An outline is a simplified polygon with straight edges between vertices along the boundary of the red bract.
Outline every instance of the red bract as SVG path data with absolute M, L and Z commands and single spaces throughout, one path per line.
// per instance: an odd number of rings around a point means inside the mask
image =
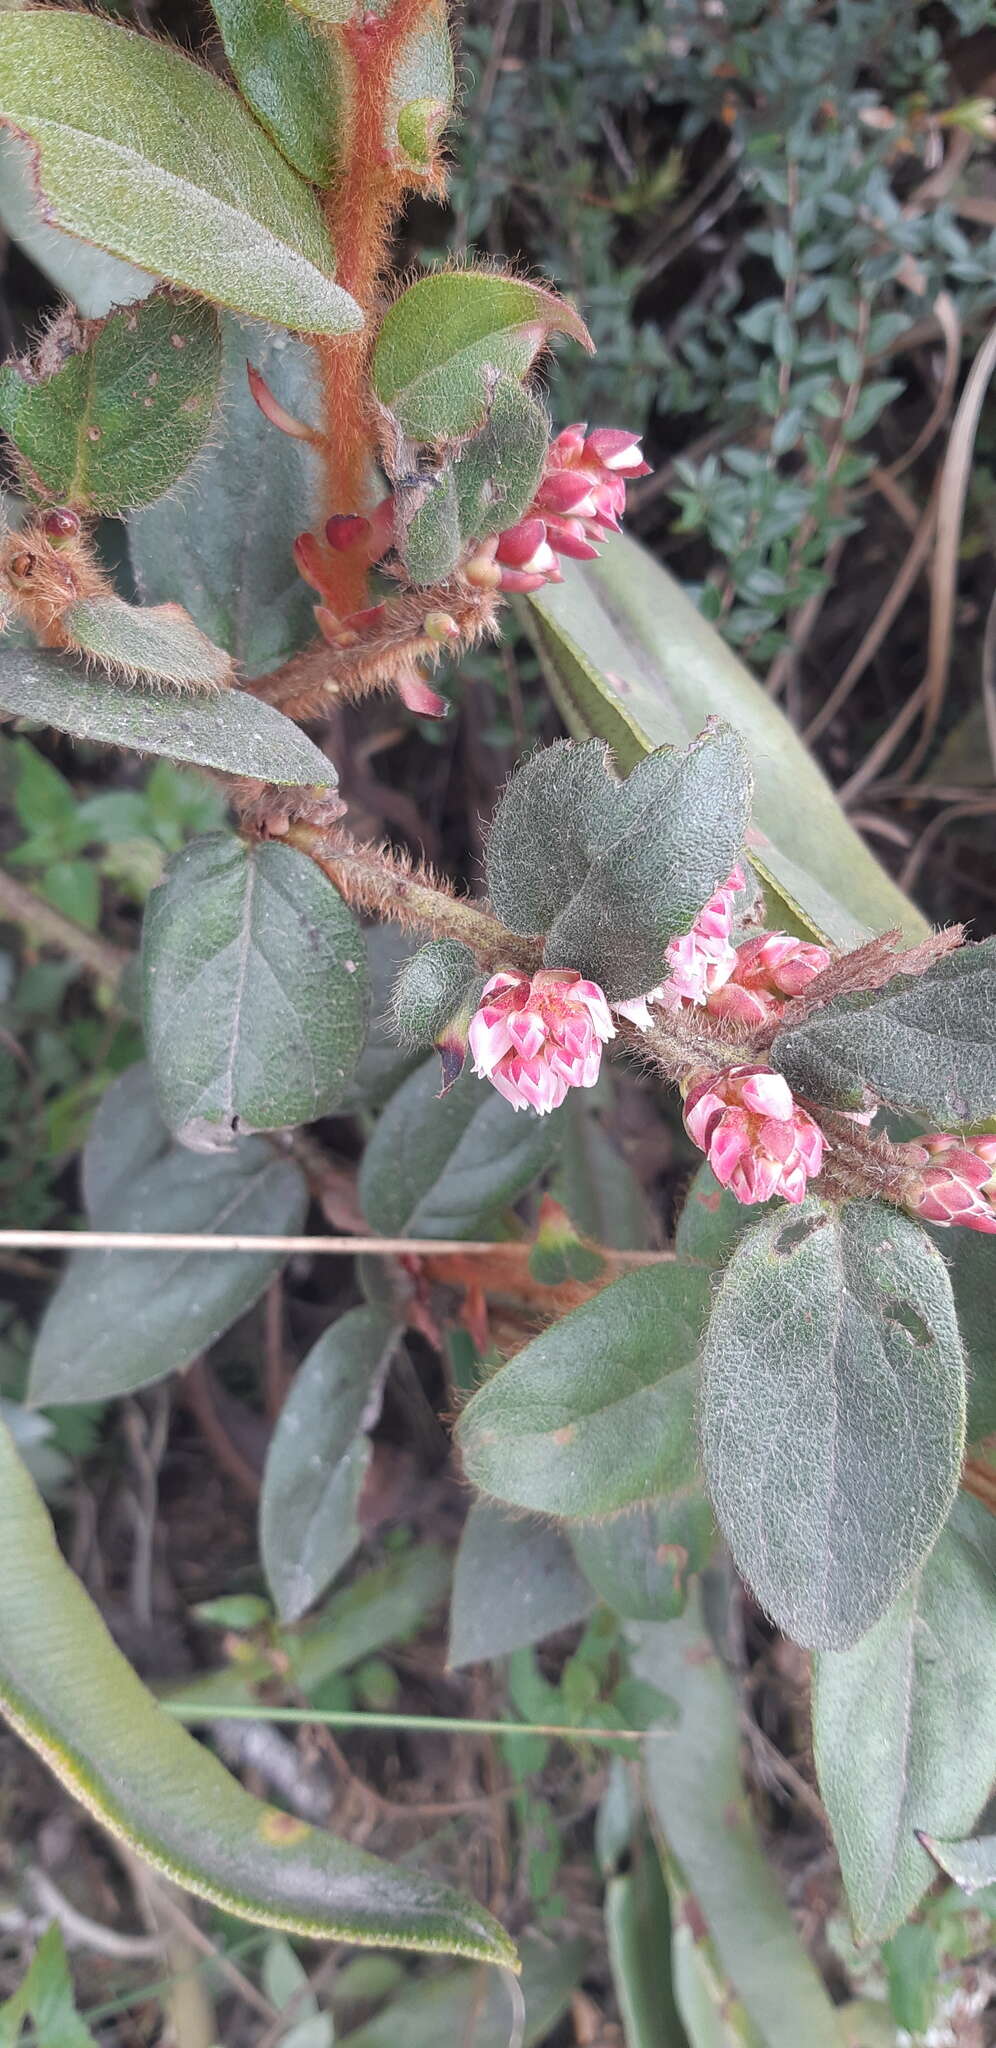
M 776 1195 L 795 1205 L 805 1198 L 808 1179 L 820 1173 L 826 1141 L 816 1122 L 796 1104 L 784 1077 L 763 1066 L 739 1065 L 714 1074 L 695 1074 L 686 1085 L 684 1122 L 691 1139 L 705 1153 L 717 1179 L 743 1204 L 764 1202 Z
M 603 1044 L 616 1034 L 605 996 L 597 984 L 569 971 L 541 969 L 533 975 L 499 971 L 485 986 L 478 1009 L 469 1026 L 469 1044 L 476 1073 L 493 1084 L 515 1109 L 530 1107 L 542 1115 L 561 1105 L 570 1086 L 592 1087 L 598 1078 Z
M 919 1151 L 931 1161 L 923 1173 L 920 1195 L 913 1205 L 914 1212 L 925 1220 L 944 1227 L 957 1225 L 988 1234 L 996 1234 L 996 1133 L 964 1138 L 951 1133 L 930 1134 L 919 1142 Z

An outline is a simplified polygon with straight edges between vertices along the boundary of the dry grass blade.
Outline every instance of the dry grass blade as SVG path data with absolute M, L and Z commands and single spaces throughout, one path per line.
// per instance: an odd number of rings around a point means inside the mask
M 963 336 L 961 322 L 955 302 L 948 292 L 940 292 L 934 304 L 934 312 L 942 332 L 945 347 L 943 371 L 936 399 L 928 419 L 910 447 L 886 472 L 891 479 L 896 479 L 910 468 L 934 438 L 947 419 L 958 381 Z
M 883 642 L 906 601 L 928 557 L 935 533 L 939 495 L 935 492 L 920 518 L 907 553 L 888 593 L 854 655 L 823 705 L 805 730 L 804 737 L 810 745 L 822 734 L 843 706 Z

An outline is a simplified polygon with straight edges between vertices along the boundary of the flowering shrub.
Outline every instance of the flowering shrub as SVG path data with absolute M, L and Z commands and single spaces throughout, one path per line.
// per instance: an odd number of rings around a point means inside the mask
M 0 370 L 0 413 L 17 475 L 21 514 L 0 545 L 0 600 L 19 637 L 0 652 L 0 709 L 77 737 L 197 765 L 226 798 L 232 822 L 176 853 L 145 911 L 140 978 L 146 1066 L 116 1081 L 88 1147 L 86 1203 L 95 1228 L 258 1236 L 248 1257 L 149 1251 L 77 1251 L 41 1321 L 30 1391 L 43 1406 L 115 1398 L 183 1369 L 256 1302 L 335 1173 L 303 1125 L 356 1115 L 366 1142 L 356 1190 L 369 1232 L 402 1251 L 395 1278 L 336 1322 L 301 1368 L 268 1452 L 261 1513 L 262 1560 L 281 1626 L 299 1624 L 358 1548 L 357 1506 L 386 1375 L 405 1324 L 439 1344 L 438 1260 L 483 1243 L 498 1263 L 450 1267 L 487 1374 L 459 1407 L 461 1470 L 478 1495 L 457 1567 L 454 1661 L 480 1516 L 496 1518 L 501 1598 L 536 1576 L 539 1538 L 569 1565 L 579 1615 L 600 1595 L 619 1620 L 634 1715 L 656 1723 L 670 1698 L 687 1746 L 700 1724 L 688 1672 L 716 1662 L 693 1617 L 719 1533 L 761 1611 L 813 1652 L 816 1766 L 858 1932 L 882 1938 L 918 1906 L 940 1864 L 959 1864 L 996 1770 L 992 1482 L 966 1454 L 996 1423 L 996 1358 L 978 1310 L 992 1279 L 959 1251 L 959 1230 L 996 1231 L 996 1029 L 996 942 L 928 932 L 856 840 L 779 715 L 694 612 L 654 643 L 660 574 L 621 534 L 629 484 L 648 468 L 626 422 L 553 428 L 538 376 L 556 338 L 589 349 L 583 314 L 546 284 L 466 258 L 410 281 L 390 278 L 391 227 L 406 195 L 441 196 L 455 68 L 439 0 L 300 0 L 259 13 L 214 0 L 231 78 L 102 16 L 27 7 L 0 19 L 0 102 L 49 225 L 116 259 L 102 310 L 62 313 L 31 355 Z M 116 1832 L 198 1893 L 278 1928 L 510 1961 L 511 1937 L 468 1897 L 253 1803 L 152 1701 L 97 1623 L 8 1444 L 6 1580 L 0 1591 L 0 1695 L 12 1720 Z M 486 830 L 484 892 L 471 898 L 394 847 L 370 843 L 338 790 L 335 714 L 381 691 L 424 720 L 446 713 L 439 668 L 502 632 L 516 599 L 575 736 L 523 753 Z M 584 1097 L 617 1065 L 641 1076 L 700 1155 L 670 1257 L 628 1263 L 612 1236 L 605 1154 L 589 1202 L 565 1190 Z M 491 1273 L 532 1318 L 503 1364 L 488 1356 Z M 666 1844 L 687 1754 L 647 1744 L 652 1797 Z M 373 993 L 380 924 L 398 926 L 409 945 L 389 999 L 400 1056 Z M 100 555 L 98 520 L 126 518 L 138 602 Z M 838 2037 L 828 1998 L 806 1973 L 799 2032 L 815 2048 Z M 510 1621 L 512 1649 L 533 1641 L 529 1593 Z M 766 1996 L 733 1975 L 760 2039 Z M 665 1850 L 675 1901 L 687 1851 Z

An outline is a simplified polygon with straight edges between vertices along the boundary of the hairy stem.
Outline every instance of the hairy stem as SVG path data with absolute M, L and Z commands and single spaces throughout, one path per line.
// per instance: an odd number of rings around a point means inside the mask
M 285 842 L 308 854 L 353 907 L 432 938 L 453 938 L 466 945 L 484 969 L 510 965 L 532 972 L 541 962 L 543 941 L 510 933 L 489 911 L 453 894 L 426 873 L 415 870 L 402 859 L 374 847 L 355 845 L 341 832 L 327 832 L 303 822 L 291 825 Z
M 376 429 L 368 378 L 378 292 L 386 266 L 394 217 L 410 178 L 392 158 L 384 138 L 392 75 L 400 49 L 428 11 L 430 0 L 396 0 L 382 17 L 367 12 L 337 31 L 348 69 L 346 101 L 349 108 L 341 173 L 326 197 L 326 215 L 336 255 L 336 280 L 354 297 L 366 317 L 360 332 L 319 341 L 324 392 L 328 509 L 332 513 L 363 512 L 371 459 L 376 445 Z M 366 603 L 367 569 L 357 549 L 337 555 L 331 567 L 336 586 L 331 608 L 346 616 Z

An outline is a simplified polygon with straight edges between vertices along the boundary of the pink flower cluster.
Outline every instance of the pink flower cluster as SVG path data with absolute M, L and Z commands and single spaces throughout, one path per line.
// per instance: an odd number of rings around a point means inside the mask
M 592 1087 L 598 1078 L 603 1044 L 616 1035 L 607 1000 L 598 985 L 564 970 L 541 969 L 531 976 L 506 970 L 493 975 L 482 992 L 480 1005 L 469 1026 L 468 1040 L 476 1074 L 489 1081 L 516 1109 L 530 1108 L 543 1115 L 562 1105 L 569 1087 Z
M 746 885 L 743 870 L 737 866 L 697 916 L 689 933 L 671 942 L 666 949 L 667 975 L 661 984 L 642 997 L 614 1003 L 615 1010 L 645 1031 L 652 1023 L 650 1004 L 674 1013 L 697 1005 L 750 1029 L 764 1023 L 786 1000 L 796 995 L 831 962 L 828 949 L 777 931 L 760 934 L 737 947 L 732 944 L 735 896 Z
M 743 1204 L 763 1203 L 776 1195 L 794 1205 L 804 1200 L 808 1179 L 820 1173 L 826 1141 L 817 1123 L 796 1104 L 785 1077 L 763 1066 L 737 1065 L 713 1074 L 693 1074 L 685 1090 L 684 1121 L 690 1138 L 706 1155 L 717 1180 Z
M 479 546 L 461 570 L 468 580 L 482 587 L 522 593 L 562 580 L 559 555 L 585 560 L 597 557 L 598 544 L 620 529 L 628 481 L 649 473 L 649 466 L 643 459 L 639 437 L 623 429 L 601 428 L 590 432 L 580 423 L 568 427 L 551 442 L 543 477 L 532 504 L 517 523 Z
M 941 1133 L 928 1135 L 909 1149 L 927 1162 L 913 1212 L 926 1221 L 943 1226 L 959 1225 L 981 1233 L 996 1234 L 996 1133 L 969 1137 Z

